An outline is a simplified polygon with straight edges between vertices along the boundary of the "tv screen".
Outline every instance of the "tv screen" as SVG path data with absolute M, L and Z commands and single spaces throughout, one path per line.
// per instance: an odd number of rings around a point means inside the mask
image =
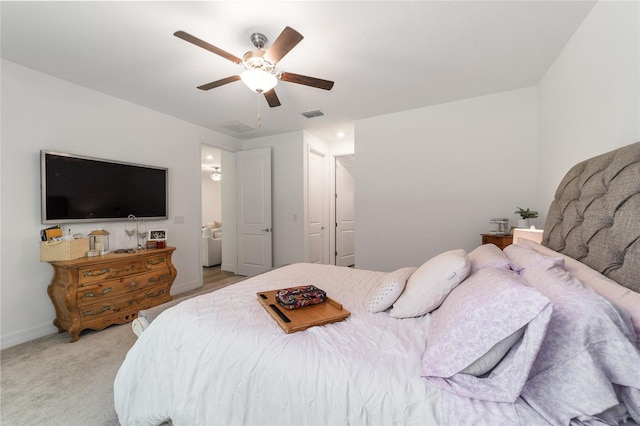
M 41 186 L 42 224 L 59 223 L 113 221 L 126 219 L 131 214 L 139 218 L 152 219 L 167 219 L 168 215 L 168 168 L 163 168 L 81 156 L 77 155 L 42 150 L 40 154 L 41 166 Z

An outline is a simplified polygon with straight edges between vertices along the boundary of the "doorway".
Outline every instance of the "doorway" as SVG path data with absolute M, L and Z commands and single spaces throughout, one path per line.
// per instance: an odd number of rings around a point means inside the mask
M 355 179 L 355 160 L 354 155 L 335 156 L 335 264 L 338 266 L 346 266 L 351 267 L 355 266 L 355 205 L 354 201 Z
M 203 144 L 201 147 L 201 203 L 202 207 L 201 216 L 202 238 L 201 257 L 201 261 L 203 268 L 219 268 L 222 263 L 222 203 L 223 199 L 222 192 L 222 151 L 217 148 Z

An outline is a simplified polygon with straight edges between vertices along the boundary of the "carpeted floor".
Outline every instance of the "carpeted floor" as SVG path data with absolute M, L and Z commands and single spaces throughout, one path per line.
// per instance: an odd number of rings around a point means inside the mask
M 129 324 L 111 326 L 101 331 L 84 330 L 80 340 L 71 344 L 68 333 L 54 334 L 0 351 L 0 425 L 7 426 L 45 425 L 50 426 L 86 426 L 119 425 L 113 405 L 113 380 L 128 351 L 137 339 Z M 218 289 L 246 278 L 222 272 L 217 268 L 204 268 L 204 287 L 186 294 L 193 295 Z

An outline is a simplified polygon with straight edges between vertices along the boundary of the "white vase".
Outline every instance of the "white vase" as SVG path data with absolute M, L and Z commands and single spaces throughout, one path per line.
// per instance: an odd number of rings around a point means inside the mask
M 529 219 L 520 219 L 519 218 L 517 227 L 520 228 L 529 228 Z

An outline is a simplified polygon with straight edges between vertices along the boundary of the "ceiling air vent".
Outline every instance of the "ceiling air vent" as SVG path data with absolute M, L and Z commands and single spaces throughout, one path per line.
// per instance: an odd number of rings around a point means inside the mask
M 238 133 L 241 133 L 253 130 L 255 130 L 255 128 L 249 125 L 237 120 L 227 122 L 220 125 L 220 127 L 221 127 L 232 130 Z
M 309 118 L 320 117 L 325 115 L 322 111 L 318 110 L 313 110 L 311 111 L 304 112 L 301 114 L 307 118 Z

